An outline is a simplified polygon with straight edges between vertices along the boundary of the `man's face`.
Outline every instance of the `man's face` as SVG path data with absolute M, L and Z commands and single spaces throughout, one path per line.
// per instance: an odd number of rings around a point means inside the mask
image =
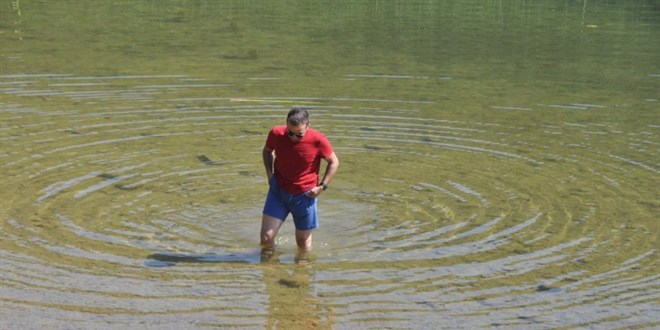
M 304 136 L 305 135 L 309 125 L 308 123 L 297 125 L 292 125 L 291 123 L 287 122 L 287 134 L 289 138 L 290 139 L 295 142 L 297 142 L 301 140 Z

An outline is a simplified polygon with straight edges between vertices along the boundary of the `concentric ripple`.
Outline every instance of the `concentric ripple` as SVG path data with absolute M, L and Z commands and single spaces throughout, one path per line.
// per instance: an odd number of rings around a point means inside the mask
M 657 271 L 658 127 L 600 121 L 576 123 L 565 119 L 543 122 L 466 119 L 447 114 L 436 101 L 310 96 L 249 96 L 237 94 L 234 84 L 178 75 L 87 77 L 68 74 L 2 75 L 2 250 L 2 327 L 121 328 L 146 323 L 159 329 L 200 326 L 260 328 L 269 326 L 355 328 L 413 327 L 418 328 L 504 326 L 511 328 L 588 326 L 603 328 L 659 326 L 660 277 Z M 282 122 L 288 107 L 299 104 L 311 108 L 313 126 L 329 136 L 341 160 L 341 171 L 321 201 L 321 226 L 315 234 L 315 250 L 311 265 L 296 265 L 291 223 L 280 234 L 276 259 L 262 262 L 257 244 L 261 210 L 266 184 L 260 156 L 267 129 Z M 609 104 L 549 104 L 539 99 L 537 104 L 515 107 L 493 103 L 490 110 L 541 113 L 553 111 L 608 111 Z M 413 79 L 417 77 L 355 73 L 342 80 L 349 85 L 361 79 Z M 268 84 L 273 78 L 251 77 L 244 82 Z M 446 76 L 422 79 L 453 80 Z

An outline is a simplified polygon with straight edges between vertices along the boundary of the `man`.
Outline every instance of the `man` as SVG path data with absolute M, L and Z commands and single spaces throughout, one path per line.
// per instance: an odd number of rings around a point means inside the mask
M 286 125 L 279 125 L 272 128 L 269 133 L 262 153 L 263 161 L 270 186 L 263 210 L 261 233 L 261 245 L 264 251 L 272 251 L 277 233 L 290 213 L 292 214 L 295 227 L 296 244 L 301 252 L 312 251 L 312 230 L 318 227 L 317 216 L 317 198 L 327 189 L 339 166 L 339 161 L 331 145 L 325 136 L 310 127 L 309 115 L 306 109 L 294 106 L 287 115 Z M 319 180 L 319 171 L 322 158 L 327 164 L 322 180 Z

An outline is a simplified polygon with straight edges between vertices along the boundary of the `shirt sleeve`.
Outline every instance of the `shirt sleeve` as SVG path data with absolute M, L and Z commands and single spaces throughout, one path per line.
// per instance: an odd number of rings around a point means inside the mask
M 273 130 L 274 129 L 271 129 L 268 134 L 265 145 L 265 147 L 269 149 L 270 150 L 275 150 L 275 134 Z
M 329 157 L 333 152 L 333 148 L 329 141 L 326 137 L 325 135 L 321 135 L 320 138 L 319 149 L 321 157 L 325 159 Z

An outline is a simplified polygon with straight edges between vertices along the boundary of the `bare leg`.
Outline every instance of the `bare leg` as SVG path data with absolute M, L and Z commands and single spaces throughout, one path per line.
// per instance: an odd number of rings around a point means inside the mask
M 272 249 L 274 246 L 275 239 L 280 229 L 284 222 L 283 220 L 276 218 L 266 214 L 263 214 L 262 219 L 262 223 L 260 237 L 260 241 L 262 248 Z
M 296 238 L 296 242 L 298 247 L 300 251 L 308 252 L 312 250 L 312 231 L 314 230 L 296 230 L 295 234 Z
M 310 255 L 312 248 L 312 230 L 296 230 L 296 240 L 298 247 L 298 252 L 294 261 L 298 264 L 308 264 L 310 261 Z

